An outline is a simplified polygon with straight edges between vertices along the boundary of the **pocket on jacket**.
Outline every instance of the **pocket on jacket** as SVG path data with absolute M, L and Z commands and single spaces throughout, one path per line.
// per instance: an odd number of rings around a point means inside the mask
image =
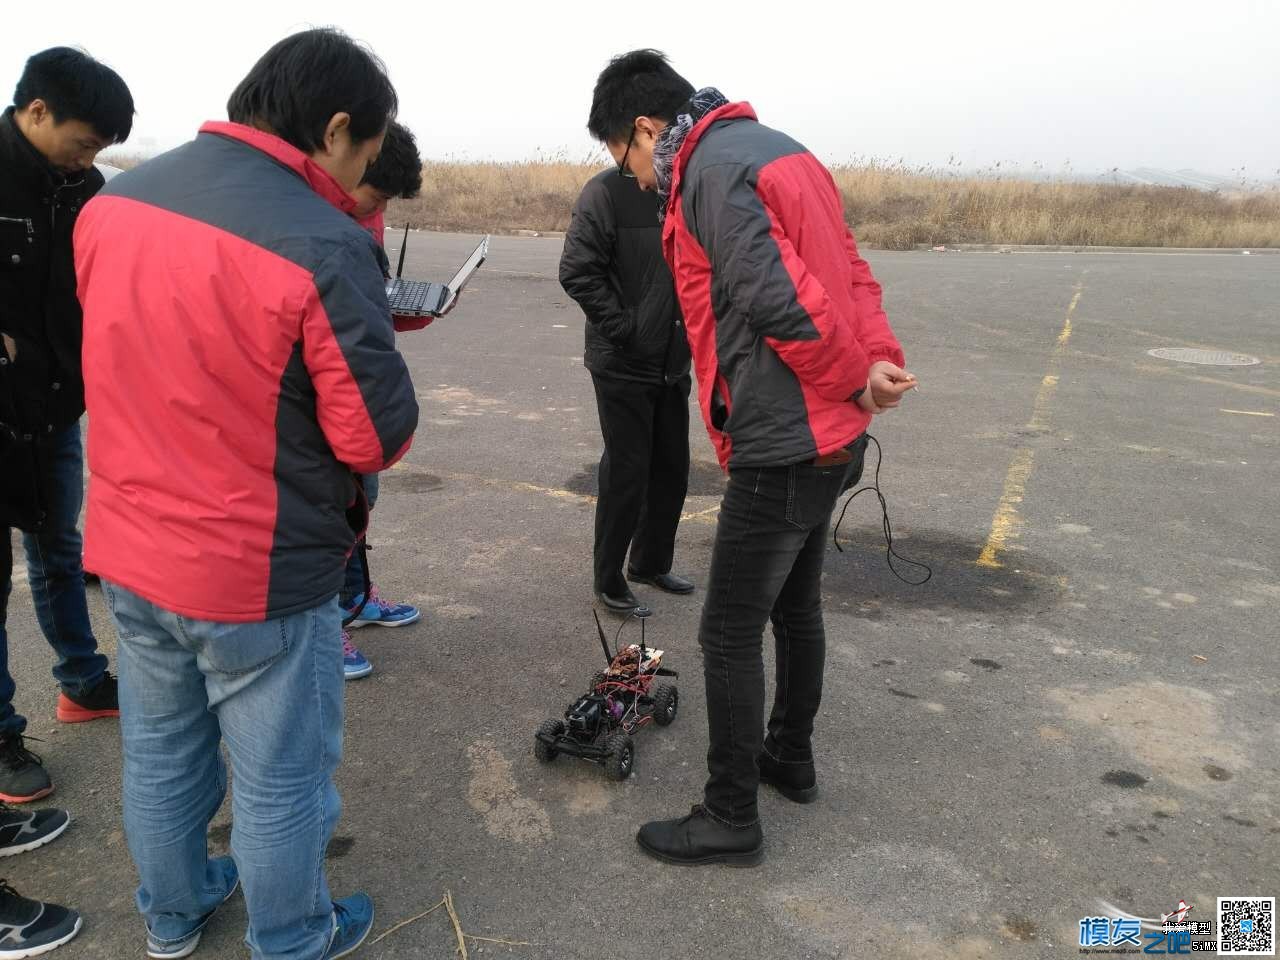
M 710 400 L 710 419 L 712 427 L 723 434 L 730 414 L 730 401 L 727 383 L 722 375 L 718 373 L 712 386 Z
M 24 268 L 31 255 L 33 232 L 33 225 L 31 220 L 27 218 L 10 217 L 0 214 L 0 272 L 15 272 Z

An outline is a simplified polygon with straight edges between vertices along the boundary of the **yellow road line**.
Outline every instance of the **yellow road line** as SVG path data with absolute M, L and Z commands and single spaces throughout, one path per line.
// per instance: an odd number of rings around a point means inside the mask
M 1015 538 L 1022 523 L 1018 508 L 1025 496 L 1025 486 L 1033 467 L 1034 451 L 1028 447 L 1018 451 L 1005 479 L 1002 495 L 994 515 L 990 533 L 977 562 L 980 566 L 997 569 L 1003 566 L 998 555 L 1007 548 L 1009 540 Z
M 1056 350 L 1060 351 L 1066 346 L 1071 334 L 1072 328 L 1072 316 L 1079 301 L 1082 295 L 1082 282 L 1077 284 L 1077 288 L 1067 310 L 1065 321 L 1063 329 L 1058 338 L 1056 345 Z
M 1049 407 L 1055 394 L 1059 379 L 1056 374 L 1047 374 L 1043 379 L 1034 403 L 1032 419 L 1027 425 L 1029 429 L 1042 430 L 1048 430 Z
M 1017 451 L 1005 478 L 1002 493 L 993 517 L 990 532 L 976 563 L 986 568 L 997 569 L 1003 566 L 1000 556 L 1008 547 L 1011 540 L 1016 539 L 1023 524 L 1018 506 L 1023 502 L 1034 462 L 1034 450 L 1029 446 L 1024 446 Z M 1038 390 L 1028 428 L 1041 431 L 1049 429 L 1050 410 L 1059 382 L 1058 369 L 1069 344 L 1072 332 L 1072 319 L 1083 292 L 1083 280 L 1077 283 L 1072 299 L 1067 308 L 1062 327 L 1049 360 L 1049 367 Z
M 1277 415 L 1271 412 L 1238 410 L 1225 408 L 1220 408 L 1220 412 L 1230 414 L 1263 417 L 1274 417 Z
M 1047 430 L 1049 425 L 1049 409 L 1055 394 L 1059 381 L 1056 371 L 1067 348 L 1072 332 L 1073 315 L 1082 295 L 1082 280 L 1077 286 L 1073 296 L 1067 308 L 1063 327 L 1058 336 L 1050 360 L 1049 369 L 1042 381 L 1033 406 L 1032 420 L 1027 425 L 1029 429 L 1040 430 Z

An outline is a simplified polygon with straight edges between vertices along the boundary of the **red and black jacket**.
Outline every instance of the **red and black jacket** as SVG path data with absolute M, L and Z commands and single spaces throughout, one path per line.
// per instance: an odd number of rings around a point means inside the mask
M 337 594 L 355 535 L 347 512 L 359 502 L 352 474 L 382 471 L 405 454 L 419 413 L 407 366 L 397 352 L 375 240 L 348 215 L 355 203 L 332 177 L 280 138 L 234 123 L 209 123 L 193 141 L 116 178 L 82 212 L 75 233 L 76 265 L 84 317 L 83 365 L 90 424 L 85 567 L 173 612 L 204 620 L 238 622 L 275 618 L 314 607 Z
M 664 253 L 673 273 L 691 347 L 704 420 L 724 468 L 775 466 L 804 462 L 845 447 L 865 431 L 871 416 L 858 407 L 852 396 L 867 385 L 869 366 L 877 360 L 905 363 L 881 305 L 881 291 L 844 221 L 841 197 L 828 171 L 800 143 L 759 123 L 749 103 L 733 103 L 708 113 L 690 132 L 676 157 L 663 236 Z

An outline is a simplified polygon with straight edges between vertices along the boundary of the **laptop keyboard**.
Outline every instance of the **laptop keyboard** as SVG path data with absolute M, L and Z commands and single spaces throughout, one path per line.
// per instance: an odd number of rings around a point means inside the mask
M 433 284 L 426 282 L 404 281 L 397 281 L 388 285 L 388 298 L 392 311 L 400 313 L 428 312 L 427 307 L 428 298 L 432 291 Z

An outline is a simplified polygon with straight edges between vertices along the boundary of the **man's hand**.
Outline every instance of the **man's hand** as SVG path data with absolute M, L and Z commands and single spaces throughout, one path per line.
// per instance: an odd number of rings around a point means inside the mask
M 904 393 L 918 386 L 916 377 L 889 361 L 878 361 L 871 366 L 867 386 L 856 402 L 864 410 L 874 415 L 898 406 Z
M 462 291 L 455 294 L 451 303 L 446 309 L 439 314 L 440 317 L 446 316 L 456 307 L 462 296 Z
M 17 354 L 17 346 L 15 341 L 8 334 L 0 335 L 3 341 L 3 345 L 4 353 L 10 361 L 16 360 Z

